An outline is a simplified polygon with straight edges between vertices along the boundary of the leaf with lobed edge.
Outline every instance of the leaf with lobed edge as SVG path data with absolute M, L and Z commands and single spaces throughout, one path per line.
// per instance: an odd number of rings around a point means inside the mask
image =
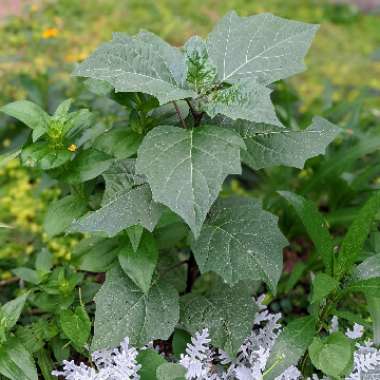
M 123 272 L 119 266 L 115 266 L 107 273 L 105 282 L 95 298 L 96 308 L 94 331 L 94 336 L 91 349 L 93 351 L 117 346 L 127 335 L 132 345 L 140 347 L 155 339 L 168 339 L 177 324 L 179 317 L 179 304 L 177 291 L 171 286 L 163 282 L 155 283 L 145 295 Z
M 248 17 L 240 17 L 233 11 L 222 18 L 207 38 L 207 48 L 210 59 L 217 67 L 219 81 L 233 83 L 242 79 L 246 80 L 252 79 L 265 85 L 291 76 L 304 70 L 305 66 L 303 62 L 304 57 L 319 26 L 285 19 L 266 13 Z
M 205 328 L 209 328 L 208 329 L 213 345 L 224 350 L 232 357 L 234 357 L 245 339 L 249 334 L 251 330 L 257 307 L 252 301 L 252 297 L 249 289 L 239 284 L 232 287 L 220 281 L 205 295 L 201 295 L 194 293 L 187 294 L 181 298 L 181 314 L 180 325 L 192 334 Z
M 320 154 L 324 154 L 327 147 L 340 132 L 340 129 L 325 119 L 320 117 L 315 117 L 309 127 L 304 130 L 289 130 L 271 125 L 251 123 L 241 120 L 226 124 L 227 127 L 233 127 L 243 138 L 247 147 L 246 151 L 242 151 L 242 159 L 244 163 L 256 170 L 277 165 L 283 165 L 302 169 L 307 159 L 314 157 Z
M 243 119 L 260 123 L 272 124 L 279 127 L 283 127 L 282 123 L 277 118 L 274 107 L 271 101 L 270 94 L 272 90 L 254 81 L 240 81 L 227 88 L 216 91 L 208 95 L 208 99 L 203 106 L 204 110 L 212 117 L 221 114 L 229 117 L 234 120 L 239 119 Z
M 103 174 L 106 182 L 106 188 L 104 194 L 101 208 L 95 211 L 87 213 L 82 217 L 72 223 L 69 232 L 105 232 L 109 237 L 113 237 L 121 231 L 131 226 L 140 225 L 152 232 L 161 215 L 162 207 L 152 200 L 152 194 L 149 186 L 141 176 L 135 174 L 135 160 L 130 159 L 114 163 L 108 171 Z
M 192 248 L 197 263 L 202 273 L 212 271 L 218 274 L 228 283 L 233 284 L 246 279 L 264 281 L 274 293 L 282 270 L 282 250 L 288 243 L 277 225 L 278 218 L 267 211 L 263 210 L 260 203 L 251 198 L 244 198 L 232 197 L 218 200 L 211 210 L 210 215 L 204 226 L 198 239 L 192 242 Z
M 241 174 L 240 149 L 244 149 L 244 142 L 235 132 L 215 126 L 206 126 L 194 129 L 184 129 L 171 126 L 160 126 L 155 128 L 146 135 L 139 149 L 136 165 L 136 173 L 145 175 L 152 190 L 154 200 L 167 206 L 173 211 L 183 218 L 185 222 L 189 225 L 195 236 L 198 236 L 208 211 L 220 192 L 223 182 L 228 174 Z
M 186 74 L 185 55 L 178 49 L 171 46 L 153 34 L 147 32 L 143 32 L 133 37 L 120 33 L 115 33 L 112 41 L 102 45 L 88 58 L 76 67 L 73 75 L 87 77 L 106 81 L 114 86 L 116 92 L 142 92 L 154 96 L 163 104 L 176 100 L 194 96 L 194 91 L 184 88 Z

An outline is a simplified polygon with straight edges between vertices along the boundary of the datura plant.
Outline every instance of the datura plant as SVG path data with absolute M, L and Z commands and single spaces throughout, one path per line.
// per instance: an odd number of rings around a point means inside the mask
M 56 313 L 65 308 L 64 334 L 83 352 L 100 352 L 124 344 L 114 355 L 114 361 L 133 346 L 139 349 L 152 342 L 176 346 L 183 335 L 203 336 L 206 342 L 230 358 L 236 358 L 252 330 L 258 308 L 251 298 L 261 282 L 273 296 L 282 272 L 282 250 L 288 243 L 278 227 L 278 218 L 263 208 L 260 201 L 252 197 L 219 195 L 227 176 L 241 174 L 243 165 L 255 170 L 281 165 L 302 168 L 307 159 L 324 153 L 327 146 L 338 134 L 340 129 L 321 117 L 315 117 L 306 129 L 290 129 L 278 118 L 271 100 L 272 84 L 304 70 L 303 59 L 319 26 L 280 18 L 268 13 L 242 18 L 232 11 L 218 22 L 206 39 L 196 36 L 189 39 L 182 48 L 173 47 L 152 33 L 142 31 L 133 37 L 119 32 L 75 68 L 74 76 L 87 78 L 84 84 L 105 104 L 119 104 L 110 113 L 107 127 L 88 109 L 70 111 L 74 101 L 66 99 L 51 116 L 34 103 L 24 100 L 2 106 L 1 111 L 18 119 L 32 129 L 31 137 L 19 151 L 23 165 L 43 170 L 45 177 L 60 185 L 63 197 L 51 204 L 45 217 L 44 230 L 51 237 L 65 233 L 85 235 L 73 252 L 72 264 L 89 276 L 92 271 L 101 287 L 95 297 L 94 334 L 89 344 L 89 318 L 82 302 L 75 308 L 74 297 L 63 304 L 55 303 Z M 318 370 L 335 379 L 352 372 L 353 344 L 341 331 L 328 335 L 327 325 L 336 311 L 334 307 L 344 292 L 366 290 L 376 322 L 377 340 L 379 336 L 378 278 L 371 271 L 374 258 L 368 259 L 352 273 L 379 204 L 379 196 L 370 200 L 351 229 L 338 254 L 323 219 L 312 204 L 295 194 L 281 193 L 296 209 L 315 243 L 322 270 L 314 279 L 309 315 L 290 325 L 267 355 L 258 373 L 268 380 L 276 378 L 289 367 L 300 363 L 300 370 L 307 376 Z M 0 332 L 4 340 L 12 324 L 8 324 Z M 165 379 L 183 378 L 182 369 L 179 375 L 165 375 Z M 29 374 L 21 378 L 36 379 L 29 367 Z M 93 307 L 90 302 L 86 310 L 92 315 Z M 78 340 L 84 330 L 88 331 L 83 339 Z M 15 380 L 10 370 L 5 375 Z M 139 376 L 144 379 L 144 365 Z

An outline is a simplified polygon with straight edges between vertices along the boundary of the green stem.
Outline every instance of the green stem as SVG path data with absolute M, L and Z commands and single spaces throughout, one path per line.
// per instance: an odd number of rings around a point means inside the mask
M 366 295 L 368 306 L 368 310 L 371 315 L 373 323 L 373 327 L 374 341 L 375 345 L 380 345 L 380 298 L 367 295 Z

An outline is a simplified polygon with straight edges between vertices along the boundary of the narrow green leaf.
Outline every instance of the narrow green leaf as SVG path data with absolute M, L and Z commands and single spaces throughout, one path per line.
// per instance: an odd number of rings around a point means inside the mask
M 135 226 L 128 227 L 126 230 L 127 233 L 133 249 L 134 251 L 138 251 L 137 250 L 141 241 L 142 236 L 144 231 L 144 228 L 143 227 L 139 225 L 135 225 Z
M 114 266 L 107 274 L 105 282 L 95 298 L 96 307 L 94 337 L 92 344 L 92 350 L 114 347 L 118 345 L 125 336 L 129 337 L 132 345 L 139 347 L 155 339 L 168 339 L 177 323 L 179 318 L 179 312 L 178 293 L 174 288 L 164 282 L 155 283 L 150 289 L 148 294 L 144 294 L 124 273 L 119 266 Z
M 33 130 L 33 141 L 36 141 L 40 137 L 47 131 L 50 121 L 50 116 L 36 104 L 32 102 L 26 100 L 16 101 L 17 102 L 10 103 L 0 108 L 0 111 L 19 120 Z
M 31 355 L 20 343 L 16 338 L 12 338 L 7 341 L 6 345 L 0 346 L 0 373 L 6 377 L 11 380 L 38 380 L 37 372 L 34 361 Z
M 50 146 L 48 142 L 44 141 L 39 141 L 24 148 L 21 153 L 21 160 L 24 165 L 29 167 L 42 169 L 43 170 L 47 170 L 57 168 L 61 166 L 72 158 L 73 153 L 64 148 L 58 148 L 56 149 Z
M 289 323 L 280 334 L 271 350 L 266 366 L 266 370 L 272 368 L 264 378 L 267 380 L 273 380 L 279 376 L 289 367 L 292 365 L 296 365 L 301 357 L 307 349 L 311 342 L 315 334 L 315 325 L 316 323 L 314 318 L 309 316 L 309 317 L 298 318 L 298 319 Z
M 38 275 L 37 271 L 34 270 L 26 267 L 19 267 L 12 270 L 12 272 L 18 277 L 27 282 L 29 282 L 33 284 L 38 284 L 40 283 L 40 279 Z
M 46 233 L 51 237 L 59 234 L 63 232 L 70 226 L 73 221 L 81 216 L 86 212 L 87 208 L 87 204 L 86 200 L 79 196 L 74 194 L 72 194 L 55 201 L 50 204 L 46 213 L 43 226 Z
M 158 258 L 158 251 L 155 240 L 151 233 L 145 231 L 142 237 L 139 247 L 135 251 L 133 248 L 129 240 L 124 240 L 122 247 L 120 247 L 118 257 L 120 265 L 123 270 L 131 279 L 144 293 L 148 293 L 151 286 L 152 277 L 156 267 Z
M 380 209 L 380 191 L 379 191 L 372 195 L 361 209 L 349 229 L 343 241 L 337 258 L 336 269 L 336 274 L 338 278 L 341 278 L 346 272 L 350 270 L 361 253 L 364 244 L 368 237 L 373 220 Z
M 24 307 L 26 301 L 29 295 L 29 293 L 28 292 L 20 296 L 15 299 L 8 302 L 1 306 L 1 313 L 3 317 L 4 319 L 5 317 L 6 329 L 7 331 L 11 330 L 16 324 L 19 318 Z
M 64 180 L 70 183 L 78 183 L 88 181 L 100 175 L 108 169 L 111 165 L 113 161 L 112 156 L 98 150 L 91 148 L 80 152 L 73 161 L 72 160 L 66 169 L 65 168 L 64 175 Z
M 49 250 L 45 248 L 43 248 L 37 255 L 35 263 L 35 267 L 38 272 L 44 273 L 48 273 L 51 269 L 53 265 L 53 257 Z
M 325 298 L 333 291 L 337 289 L 339 285 L 339 282 L 330 276 L 324 273 L 318 273 L 314 279 L 313 282 L 313 287 L 312 294 L 311 303 L 316 303 L 321 301 Z
M 299 195 L 290 192 L 279 191 L 279 194 L 285 198 L 294 208 L 297 214 L 300 218 L 315 246 L 315 247 L 325 266 L 327 273 L 332 274 L 333 272 L 334 247 L 333 240 L 329 232 L 327 224 L 323 217 L 319 212 L 315 204 Z
M 66 99 L 58 105 L 54 114 L 54 117 L 57 118 L 63 118 L 67 116 L 67 114 L 68 114 L 73 102 L 73 99 Z
M 380 277 L 376 277 L 372 278 L 369 278 L 369 279 L 350 282 L 344 289 L 344 291 L 351 292 L 361 292 L 366 294 L 366 295 L 375 297 L 379 296 L 380 292 Z
M 106 153 L 114 157 L 119 160 L 128 158 L 132 156 L 137 153 L 138 148 L 141 143 L 143 136 L 137 133 L 130 129 L 125 128 L 114 128 L 104 133 L 97 138 L 94 143 L 93 147 L 98 150 Z
M 51 374 L 54 368 L 54 365 L 47 350 L 46 349 L 42 349 L 36 353 L 37 362 L 42 374 L 44 380 L 57 380 Z
M 82 306 L 77 306 L 73 312 L 69 309 L 61 311 L 59 315 L 59 319 L 62 330 L 67 337 L 75 346 L 79 347 L 83 347 L 87 342 L 90 336 L 91 330 L 91 321 L 84 307 Z

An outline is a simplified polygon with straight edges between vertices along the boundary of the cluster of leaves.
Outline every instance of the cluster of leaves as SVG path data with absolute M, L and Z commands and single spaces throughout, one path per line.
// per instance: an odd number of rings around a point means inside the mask
M 341 130 L 321 117 L 316 117 L 306 129 L 287 128 L 277 115 L 271 100 L 271 84 L 304 70 L 303 60 L 318 26 L 284 19 L 267 14 L 243 18 L 230 11 L 217 25 L 205 40 L 194 36 L 179 50 L 149 32 L 141 32 L 135 36 L 115 33 L 111 42 L 102 45 L 74 71 L 76 76 L 87 77 L 86 84 L 107 106 L 110 101 L 118 103 L 122 121 L 106 126 L 97 122 L 95 115 L 85 108 L 71 112 L 72 100 L 65 100 L 51 116 L 31 101 L 18 101 L 4 106 L 0 110 L 24 123 L 33 131 L 26 143 L 16 152 L 24 165 L 43 171 L 46 178 L 58 182 L 65 196 L 51 204 L 45 218 L 44 228 L 50 238 L 65 233 L 86 233 L 85 237 L 75 249 L 72 265 L 53 267 L 50 252 L 42 250 L 32 267 L 18 268 L 14 273 L 28 284 L 29 292 L 16 299 L 19 311 L 3 313 L 1 339 L 17 344 L 3 344 L 0 359 L 0 373 L 11 379 L 37 379 L 37 373 L 32 361 L 20 362 L 12 352 L 14 346 L 36 356 L 43 377 L 49 379 L 51 366 L 50 347 L 58 362 L 70 355 L 67 348 L 70 344 L 78 354 L 86 356 L 87 352 L 116 346 L 127 335 L 133 345 L 140 347 L 152 341 L 173 339 L 173 348 L 185 335 L 208 328 L 213 345 L 234 356 L 251 329 L 256 310 L 251 298 L 257 284 L 263 282 L 274 295 L 282 272 L 282 250 L 288 243 L 277 225 L 277 218 L 252 197 L 218 196 L 228 175 L 241 175 L 241 162 L 253 171 L 279 165 L 302 168 L 306 160 L 323 152 Z M 308 317 L 295 324 L 272 353 L 270 363 L 272 376 L 295 363 L 309 350 L 302 360 L 303 372 L 308 373 L 310 363 L 328 375 L 339 377 L 349 372 L 352 361 L 352 347 L 339 332 L 324 338 L 326 322 L 345 293 L 357 291 L 366 292 L 376 322 L 378 274 L 368 270 L 374 258 L 355 267 L 380 203 L 378 194 L 369 200 L 351 226 L 337 254 L 325 223 L 313 204 L 294 194 L 281 193 L 296 209 L 315 244 L 318 259 L 324 268 L 314 279 Z M 29 301 L 31 324 L 14 328 L 27 297 Z M 96 306 L 93 336 L 90 347 L 92 301 L 94 293 Z M 36 313 L 48 317 L 34 319 Z

